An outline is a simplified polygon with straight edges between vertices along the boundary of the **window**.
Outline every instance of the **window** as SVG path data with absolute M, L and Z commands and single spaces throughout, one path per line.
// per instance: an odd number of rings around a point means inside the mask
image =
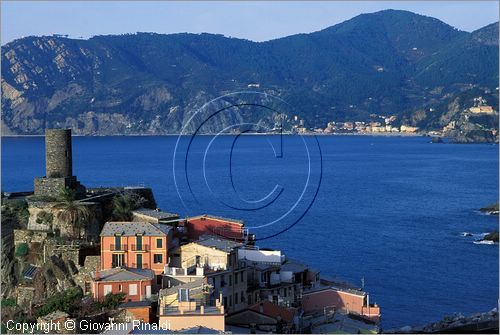
M 233 306 L 232 305 L 232 296 L 229 296 L 229 307 Z
M 178 301 L 183 302 L 189 301 L 189 289 L 182 288 L 178 290 Z
M 238 283 L 238 275 L 239 274 L 235 273 L 234 282 L 235 285 L 239 284 Z
M 248 297 L 248 304 L 251 305 L 252 303 L 252 295 L 249 294 Z
M 232 276 L 230 273 L 229 278 L 229 286 L 232 286 Z
M 163 246 L 163 240 L 161 239 L 157 239 L 156 242 L 156 247 L 158 248 L 162 248 Z
M 226 284 L 225 279 L 225 275 L 222 275 L 221 278 L 221 286 L 220 284 L 221 288 L 225 286 Z
M 121 236 L 117 235 L 116 237 L 115 235 L 115 250 L 121 250 Z
M 244 291 L 242 291 L 241 294 L 241 303 L 244 303 L 245 302 L 245 298 Z
M 243 284 L 245 280 L 244 277 L 245 271 L 242 271 L 241 274 L 241 281 Z
M 137 254 L 136 257 L 136 268 L 138 269 L 142 269 L 143 263 L 142 264 L 143 257 L 142 259 L 142 254 Z
M 123 287 L 120 283 L 118 286 L 118 290 L 119 292 L 123 292 Z
M 136 247 L 138 251 L 142 251 L 142 237 L 143 236 L 139 235 L 137 236 L 136 237 Z
M 227 297 L 223 297 L 223 304 L 226 308 L 227 306 Z
M 104 295 L 106 295 L 112 292 L 112 285 L 104 285 Z
M 238 302 L 238 293 L 235 293 L 234 296 L 234 300 L 236 305 Z
M 90 282 L 85 282 L 85 292 L 83 293 L 92 292 L 92 287 Z
M 120 267 L 124 265 L 124 255 L 122 254 L 112 254 L 112 266 L 113 268 L 118 267 Z
M 266 274 L 267 273 L 263 272 L 261 274 L 261 282 L 266 282 Z
M 154 263 L 157 264 L 162 263 L 163 261 L 163 255 L 161 254 L 154 254 Z

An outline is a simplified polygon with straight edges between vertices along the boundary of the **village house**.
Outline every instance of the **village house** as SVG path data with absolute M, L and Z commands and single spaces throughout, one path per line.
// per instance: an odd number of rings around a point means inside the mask
M 159 310 L 159 324 L 163 327 L 167 327 L 171 331 L 177 331 L 199 326 L 209 328 L 221 332 L 225 332 L 225 322 L 224 307 L 221 302 L 221 299 L 214 296 L 211 286 L 207 285 L 204 279 L 198 279 L 198 280 L 172 287 L 160 290 L 158 306 Z
M 208 235 L 202 235 L 198 241 L 193 242 L 180 246 L 174 250 L 170 264 L 175 267 L 185 268 L 189 271 L 196 267 L 202 267 L 206 269 L 217 270 L 226 270 L 230 261 L 229 255 L 233 249 L 234 249 L 243 245 L 241 243 Z
M 232 240 L 241 242 L 252 239 L 252 236 L 248 236 L 248 230 L 244 228 L 244 222 L 239 220 L 230 219 L 212 216 L 206 214 L 201 216 L 193 217 L 186 219 L 184 225 L 187 230 L 189 239 L 192 241 L 198 240 L 203 235 L 213 235 Z
M 349 285 L 336 283 L 322 280 L 322 285 L 305 290 L 302 294 L 302 308 L 305 314 L 310 314 L 323 311 L 326 308 L 333 308 L 345 311 L 350 314 L 354 314 L 375 323 L 380 322 L 380 309 L 378 305 L 369 303 L 369 295 L 365 292 Z
M 174 282 L 181 280 L 189 280 L 186 274 L 204 274 L 207 279 L 208 283 L 212 285 L 216 296 L 222 295 L 222 302 L 228 314 L 247 307 L 247 276 L 246 269 L 239 264 L 236 250 L 243 245 L 238 242 L 207 235 L 203 235 L 199 240 L 179 247 L 175 253 L 176 257 L 172 264 L 173 266 L 177 266 L 183 270 L 176 270 L 176 276 L 168 275 L 164 275 L 165 279 Z M 173 269 L 168 269 L 169 272 L 173 272 Z
M 238 249 L 238 256 L 241 266 L 246 267 L 248 274 L 248 304 L 256 303 L 263 300 L 267 300 L 279 305 L 288 306 L 300 306 L 300 299 L 303 289 L 314 286 L 319 280 L 319 272 L 311 269 L 305 265 L 296 261 L 289 260 L 278 250 L 274 250 L 260 249 L 247 247 Z
M 297 314 L 297 309 L 280 306 L 269 301 L 263 301 L 250 306 L 244 310 L 232 314 L 226 317 L 226 322 L 230 331 L 234 333 L 250 333 L 258 331 L 273 333 L 290 333 L 298 329 L 299 319 Z
M 125 302 L 138 301 L 143 301 L 152 298 L 153 294 L 156 290 L 155 280 L 155 275 L 153 271 L 149 269 L 124 268 L 114 268 L 100 271 L 98 270 L 92 273 L 92 293 L 94 300 L 99 301 L 104 299 L 107 294 L 111 293 L 113 294 L 122 293 L 126 293 Z
M 101 270 L 125 266 L 130 268 L 145 269 L 152 269 L 161 281 L 161 275 L 168 260 L 168 252 L 169 246 L 172 240 L 172 227 L 166 225 L 154 224 L 147 222 L 107 222 L 104 226 L 101 232 Z

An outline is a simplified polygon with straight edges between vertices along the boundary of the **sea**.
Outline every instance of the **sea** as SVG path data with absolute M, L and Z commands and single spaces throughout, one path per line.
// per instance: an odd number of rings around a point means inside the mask
M 392 328 L 438 321 L 444 316 L 456 313 L 468 314 L 488 311 L 498 306 L 499 294 L 499 245 L 474 244 L 480 235 L 498 228 L 498 217 L 482 214 L 477 209 L 498 201 L 498 145 L 482 144 L 431 144 L 428 137 L 336 136 L 229 136 L 73 137 L 73 171 L 79 181 L 88 187 L 129 186 L 147 186 L 152 188 L 159 208 L 185 216 L 207 214 L 244 220 L 248 232 L 255 235 L 259 246 L 282 250 L 286 256 L 309 265 L 325 276 L 349 282 L 370 292 L 370 303 L 376 303 L 382 308 L 382 328 Z M 44 176 L 44 137 L 2 137 L 2 192 L 32 191 L 34 177 Z M 468 231 L 474 236 L 462 236 Z

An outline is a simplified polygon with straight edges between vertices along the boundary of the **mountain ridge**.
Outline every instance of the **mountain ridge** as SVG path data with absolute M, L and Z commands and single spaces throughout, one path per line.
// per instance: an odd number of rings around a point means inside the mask
M 25 38 L 7 43 L 2 49 L 2 80 L 2 127 L 16 134 L 41 134 L 45 127 L 73 127 L 76 134 L 122 134 L 133 133 L 160 134 L 177 132 L 193 110 L 215 97 L 233 91 L 246 89 L 249 84 L 260 83 L 260 91 L 279 96 L 297 107 L 296 113 L 306 120 L 309 126 L 323 126 L 331 120 L 366 120 L 374 113 L 400 116 L 419 107 L 437 104 L 470 88 L 479 88 L 494 91 L 498 79 L 498 42 L 498 22 L 469 33 L 460 31 L 439 20 L 404 11 L 389 10 L 368 14 L 362 14 L 339 24 L 308 34 L 298 34 L 262 42 L 256 42 L 209 33 L 195 34 L 186 33 L 170 34 L 143 33 L 119 35 L 100 35 L 84 40 L 50 36 Z M 234 119 L 221 120 L 221 126 L 230 124 Z M 474 56 L 473 61 L 459 51 L 467 52 Z M 431 93 L 440 89 L 442 94 Z

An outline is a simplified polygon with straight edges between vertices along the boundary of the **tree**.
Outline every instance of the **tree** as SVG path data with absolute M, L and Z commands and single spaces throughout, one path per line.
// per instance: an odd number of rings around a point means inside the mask
M 140 207 L 144 203 L 145 199 L 134 194 L 125 193 L 120 195 L 113 198 L 113 207 L 112 216 L 114 220 L 119 221 L 132 221 L 132 211 Z
M 47 299 L 46 303 L 35 313 L 38 317 L 46 315 L 58 310 L 65 312 L 71 315 L 77 311 L 83 295 L 81 288 L 77 287 L 72 287 L 63 292 L 59 292 Z
M 53 205 L 53 209 L 57 210 L 56 216 L 58 220 L 65 222 L 68 225 L 72 227 L 72 234 L 74 238 L 80 237 L 80 228 L 84 226 L 89 222 L 92 216 L 92 213 L 87 206 L 76 200 L 76 196 L 75 191 L 67 187 L 60 191 L 58 198 L 58 202 Z
M 104 301 L 100 305 L 106 309 L 112 310 L 115 309 L 125 300 L 126 294 L 122 292 L 114 294 L 112 293 L 108 293 L 105 297 Z

